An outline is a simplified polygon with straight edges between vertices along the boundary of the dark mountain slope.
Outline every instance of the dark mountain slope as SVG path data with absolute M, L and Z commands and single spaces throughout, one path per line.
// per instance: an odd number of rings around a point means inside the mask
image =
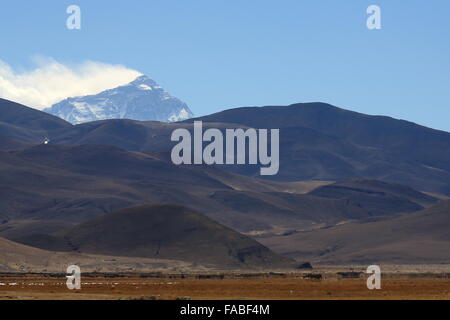
M 73 125 L 57 117 L 48 114 L 22 105 L 11 101 L 0 98 L 0 135 L 21 141 L 38 142 L 43 142 L 44 139 L 52 137 L 57 133 L 68 129 Z
M 129 152 L 110 146 L 71 146 L 40 145 L 12 153 L 0 152 L 0 221 L 35 219 L 42 220 L 82 221 L 122 208 L 141 203 L 168 201 L 180 203 L 195 202 L 196 192 L 207 193 L 212 189 L 231 189 L 226 184 L 226 178 L 217 180 L 201 170 L 188 167 L 178 167 L 145 154 Z
M 262 268 L 267 267 L 286 267 L 290 266 L 290 261 L 274 254 L 269 250 L 255 241 L 221 225 L 194 211 L 183 206 L 164 204 L 138 206 L 120 210 L 102 217 L 83 223 L 67 230 L 57 233 L 47 244 L 47 249 L 54 250 L 53 246 L 61 249 L 60 243 L 67 243 L 67 249 L 79 252 L 120 256 L 172 259 L 188 261 L 209 265 L 224 267 L 237 267 L 241 268 L 254 267 Z
M 27 219 L 75 221 L 81 221 L 114 209 L 131 205 L 130 196 L 126 194 L 127 188 L 117 183 L 112 179 L 93 178 L 87 175 L 78 174 L 25 160 L 11 153 L 0 152 L 0 222 L 4 222 L 17 219 Z
M 213 123 L 222 122 L 258 128 L 280 128 L 281 167 L 279 175 L 271 178 L 284 180 L 289 179 L 317 179 L 338 180 L 351 177 L 362 176 L 410 185 L 421 190 L 433 191 L 450 194 L 450 133 L 428 128 L 409 122 L 382 116 L 372 116 L 345 110 L 323 103 L 304 103 L 285 106 L 252 107 L 232 109 L 195 119 L 188 119 L 186 123 L 196 120 Z M 322 137 L 331 137 L 336 140 L 334 146 L 328 142 L 302 134 L 301 128 L 308 128 Z M 307 141 L 315 141 L 315 145 Z
M 227 187 L 203 173 L 197 171 L 193 172 L 189 166 L 176 166 L 143 153 L 129 152 L 112 146 L 102 145 L 76 145 L 72 146 L 50 145 L 40 145 L 23 150 L 15 153 L 15 155 L 23 159 L 34 163 L 53 167 L 76 173 L 94 176 L 135 180 L 157 180 L 167 184 L 174 183 L 190 183 L 194 182 L 205 187 Z
M 31 146 L 31 144 L 29 143 L 24 142 L 5 137 L 1 135 L 0 136 L 0 151 L 9 151 L 21 149 Z
M 441 169 L 450 170 L 450 162 L 445 160 L 450 159 L 450 133 L 424 127 L 408 121 L 399 120 L 384 116 L 372 116 L 342 109 L 323 103 L 299 103 L 284 107 L 277 106 L 238 108 L 186 121 L 201 120 L 207 122 L 223 122 L 234 123 L 259 128 L 279 128 L 302 127 L 310 128 L 324 133 L 345 139 L 356 144 L 385 149 L 394 155 L 405 158 L 412 158 L 422 163 Z
M 371 215 L 375 216 L 418 211 L 437 202 L 438 199 L 417 191 L 409 187 L 397 184 L 387 183 L 382 181 L 362 179 L 352 179 L 354 180 L 343 181 L 320 187 L 308 193 L 320 197 L 336 199 L 348 199 L 366 209 Z
M 265 197 L 259 192 L 279 192 L 283 191 L 296 192 L 296 185 L 267 182 L 222 171 L 214 167 L 198 166 L 176 166 L 152 155 L 136 152 L 128 152 L 115 147 L 89 145 L 77 146 L 49 145 L 34 146 L 20 151 L 0 154 L 0 201 L 0 221 L 23 220 L 55 220 L 79 222 L 122 208 L 137 204 L 153 202 L 170 202 L 189 206 L 227 225 L 241 230 L 270 229 L 274 221 L 278 221 L 284 225 L 289 225 L 298 220 L 306 220 L 310 223 L 311 217 L 292 209 L 295 205 L 286 211 L 280 199 L 272 211 L 264 209 L 266 214 L 263 218 L 255 205 L 253 212 L 241 201 L 243 210 L 236 206 L 231 208 L 219 198 L 211 196 L 214 192 L 235 191 L 230 196 L 236 204 L 246 191 L 254 191 L 247 196 L 259 201 Z M 331 216 L 334 211 L 330 208 L 328 216 L 333 222 L 342 215 Z M 264 201 L 266 205 L 280 196 L 272 196 Z M 289 212 L 289 216 L 282 219 L 281 212 Z M 304 183 L 300 189 L 306 188 Z M 290 202 L 302 201 L 298 199 Z
M 316 225 L 332 225 L 342 221 L 354 219 L 358 220 L 370 218 L 370 212 L 347 200 L 326 199 L 304 194 L 294 194 L 278 192 L 263 192 L 239 191 L 231 190 L 229 191 L 216 191 L 209 194 L 205 202 L 212 209 L 210 215 L 215 219 L 233 227 L 238 230 L 246 232 L 256 231 L 277 232 L 291 231 L 297 229 L 312 228 Z M 255 221 L 256 223 L 246 223 L 246 221 Z
M 17 221 L 0 224 L 0 237 L 8 239 L 14 241 L 15 238 L 20 238 L 25 235 L 42 234 L 50 234 L 60 230 L 68 228 L 74 226 L 75 224 L 67 222 L 58 221 L 34 220 L 15 220 Z
M 209 127 L 215 127 L 220 129 L 241 127 L 272 128 L 280 128 L 280 172 L 274 176 L 261 176 L 265 179 L 281 181 L 316 180 L 341 180 L 356 177 L 364 177 L 409 185 L 420 190 L 441 193 L 450 195 L 450 133 L 427 128 L 408 122 L 387 117 L 365 115 L 345 110 L 321 103 L 311 103 L 276 107 L 238 108 L 199 118 L 204 122 L 204 131 Z M 174 144 L 170 139 L 172 131 L 180 127 L 185 127 L 192 131 L 192 119 L 185 122 L 172 124 L 119 120 L 99 121 L 71 127 L 52 139 L 52 143 L 73 144 L 108 144 L 132 151 L 169 152 Z M 228 165 L 221 168 L 243 175 L 259 177 L 259 165 Z
M 0 272 L 23 273 L 56 273 L 61 274 L 65 273 L 68 265 L 76 264 L 81 268 L 83 272 L 101 272 L 120 273 L 133 271 L 137 272 L 182 272 L 205 271 L 205 267 L 200 265 L 174 260 L 168 260 L 125 257 L 118 257 L 83 254 L 72 252 L 53 252 L 27 246 L 4 239 L 0 237 Z
M 449 245 L 450 241 L 450 200 L 437 204 L 425 210 L 387 220 L 361 223 L 351 223 L 317 231 L 300 233 L 283 237 L 277 237 L 260 239 L 261 242 L 276 252 L 300 259 L 309 259 L 329 263 L 361 263 L 365 264 L 378 263 L 450 263 Z
M 179 125 L 152 121 L 139 121 L 124 119 L 115 119 L 113 120 L 107 120 L 91 122 L 77 125 L 63 132 L 51 141 L 54 144 L 91 144 L 98 145 L 100 144 L 111 145 L 131 151 L 151 151 L 155 150 L 162 151 L 170 150 L 170 133 Z
M 221 171 L 223 167 L 193 166 L 174 166 L 164 153 L 152 153 L 130 152 L 111 146 L 101 145 L 42 145 L 42 144 L 14 152 L 0 154 L 1 194 L 0 212 L 2 220 L 46 219 L 80 222 L 122 208 L 137 204 L 153 202 L 170 202 L 191 207 L 215 219 L 221 223 L 244 232 L 261 231 L 270 231 L 275 226 L 281 230 L 310 228 L 312 223 L 328 225 L 351 219 L 365 219 L 374 214 L 360 205 L 361 201 L 356 200 L 348 201 L 348 197 L 340 196 L 338 200 L 308 196 L 285 194 L 279 191 L 289 191 L 291 184 L 268 182 Z M 397 202 L 391 202 L 387 211 L 376 213 L 380 215 L 419 210 L 422 205 L 408 202 L 407 211 Z M 338 144 L 330 136 L 329 150 Z M 311 146 L 316 142 L 312 139 Z

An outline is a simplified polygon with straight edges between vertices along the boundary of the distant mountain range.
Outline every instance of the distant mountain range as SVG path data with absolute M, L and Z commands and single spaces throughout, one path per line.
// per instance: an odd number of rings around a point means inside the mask
M 170 134 L 176 128 L 193 129 L 193 119 L 175 123 L 113 119 L 73 125 L 57 117 L 0 98 L 0 236 L 22 244 L 47 250 L 79 251 L 83 254 L 122 256 L 127 254 L 148 259 L 155 259 L 146 246 L 154 248 L 155 238 L 140 238 L 140 249 L 135 249 L 134 235 L 141 224 L 150 227 L 162 218 L 154 209 L 163 208 L 171 212 L 159 225 L 170 226 L 170 217 L 177 217 L 189 224 L 194 215 L 203 222 L 187 235 L 185 246 L 173 241 L 163 229 L 155 235 L 168 246 L 167 260 L 182 256 L 184 261 L 221 265 L 225 263 L 246 268 L 264 264 L 281 266 L 285 263 L 276 253 L 300 260 L 322 261 L 332 263 L 384 261 L 436 263 L 449 261 L 441 251 L 449 242 L 445 227 L 450 223 L 447 205 L 442 205 L 442 200 L 450 196 L 450 134 L 401 120 L 378 116 L 370 116 L 319 103 L 233 109 L 201 118 L 204 128 L 280 128 L 280 172 L 273 180 L 262 179 L 254 166 L 208 166 L 204 165 L 174 166 L 170 159 Z M 267 246 L 252 250 L 250 265 L 234 254 L 221 261 L 217 255 L 209 257 L 190 254 L 195 239 L 207 239 L 213 232 L 203 224 L 211 220 L 217 224 L 213 228 L 230 228 L 245 235 L 229 247 L 231 251 L 245 243 L 255 248 L 247 237 L 251 237 Z M 116 239 L 106 237 L 122 225 L 127 214 L 120 210 L 136 206 L 141 217 Z M 104 225 L 105 240 L 96 247 L 90 239 L 96 238 L 94 225 Z M 211 244 L 205 252 L 224 252 L 220 241 Z M 224 232 L 223 238 L 236 237 L 236 233 Z M 440 250 L 429 250 L 428 244 L 436 244 Z M 125 245 L 114 250 L 116 240 Z M 11 243 L 0 240 L 11 248 Z M 379 243 L 377 233 L 383 236 Z
M 145 122 L 125 120 L 114 120 L 87 123 L 69 127 L 56 133 L 53 129 L 49 132 L 53 144 L 108 144 L 130 151 L 169 153 L 173 145 L 170 141 L 170 136 L 174 128 L 182 126 L 191 130 L 193 120 L 203 120 L 203 128 L 216 127 L 222 130 L 229 128 L 280 128 L 280 169 L 278 174 L 273 176 L 259 176 L 259 165 L 230 165 L 220 166 L 221 169 L 242 175 L 278 181 L 318 180 L 327 181 L 334 181 L 357 177 L 363 177 L 408 185 L 421 191 L 434 192 L 450 195 L 450 133 L 432 129 L 409 122 L 382 116 L 370 116 L 342 109 L 323 103 L 306 103 L 287 106 L 274 106 L 231 109 L 207 116 L 184 121 L 175 125 L 156 122 Z M 27 132 L 18 132 L 13 136 L 25 135 Z
M 425 127 L 414 123 L 385 116 L 372 116 L 343 109 L 324 103 L 301 103 L 285 106 L 250 107 L 231 109 L 199 118 L 185 121 L 200 120 L 211 123 L 221 122 L 256 128 L 280 128 L 280 171 L 278 175 L 266 177 L 283 181 L 296 180 L 339 180 L 351 177 L 366 177 L 404 184 L 426 191 L 435 191 L 450 195 L 450 133 Z M 254 175 L 258 170 L 257 166 L 234 166 L 233 171 L 241 174 Z
M 78 124 L 93 121 L 109 119 L 129 119 L 145 121 L 150 120 L 172 122 L 184 120 L 194 116 L 188 106 L 183 102 L 169 94 L 154 81 L 146 76 L 143 75 L 126 85 L 104 91 L 94 95 L 75 97 L 68 98 L 44 110 L 44 111 L 59 117 L 73 124 Z

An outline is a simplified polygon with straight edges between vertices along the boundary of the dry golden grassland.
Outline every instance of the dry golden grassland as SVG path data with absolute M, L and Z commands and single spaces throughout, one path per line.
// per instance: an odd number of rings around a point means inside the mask
M 438 266 L 434 269 L 417 267 L 398 269 L 392 268 L 382 275 L 382 288 L 378 290 L 368 290 L 366 284 L 367 275 L 358 268 L 325 267 L 308 271 L 292 273 L 221 273 L 173 275 L 165 274 L 94 275 L 92 274 L 82 275 L 82 290 L 67 290 L 65 275 L 13 274 L 0 274 L 0 299 L 157 299 L 272 299 L 390 299 L 439 299 L 450 300 L 450 275 L 445 268 Z

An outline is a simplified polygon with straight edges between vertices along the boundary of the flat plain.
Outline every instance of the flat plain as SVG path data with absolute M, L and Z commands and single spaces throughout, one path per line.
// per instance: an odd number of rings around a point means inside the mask
M 85 299 L 102 300 L 173 300 L 177 299 L 248 300 L 304 300 L 315 299 L 338 300 L 348 299 L 369 300 L 385 299 L 390 300 L 450 300 L 450 274 L 448 265 L 436 265 L 434 266 L 386 266 L 382 275 L 382 288 L 378 290 L 368 290 L 366 284 L 367 275 L 362 266 L 322 266 L 312 270 L 293 272 L 249 273 L 229 272 L 182 274 L 87 274 L 82 277 L 80 290 L 67 290 L 65 276 L 56 274 L 0 274 L 0 300 L 21 299 L 81 300 Z

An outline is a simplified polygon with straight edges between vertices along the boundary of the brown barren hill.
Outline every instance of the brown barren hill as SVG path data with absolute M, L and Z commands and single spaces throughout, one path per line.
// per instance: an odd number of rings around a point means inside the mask
M 175 260 L 153 259 L 126 257 L 118 257 L 99 255 L 84 254 L 73 252 L 54 252 L 23 245 L 0 237 L 0 272 L 11 272 L 15 273 L 19 272 L 25 275 L 29 272 L 36 273 L 65 273 L 68 266 L 75 264 L 79 266 L 83 272 L 182 272 L 203 270 L 207 270 L 202 266 Z M 62 278 L 59 278 L 60 283 Z
M 337 199 L 347 199 L 365 209 L 373 216 L 378 216 L 418 211 L 437 203 L 438 199 L 429 195 L 420 192 L 408 186 L 371 179 L 355 178 L 319 187 L 308 193 L 319 197 Z
M 430 263 L 450 263 L 450 201 L 444 201 L 424 210 L 380 221 L 357 223 L 350 223 L 322 230 L 300 233 L 283 237 L 276 237 L 261 239 L 261 242 L 276 252 L 292 257 L 311 260 L 318 262 L 339 264 L 346 263 L 369 263 L 380 262 L 421 264 Z
M 285 268 L 291 266 L 292 261 L 277 255 L 256 241 L 222 225 L 199 213 L 183 206 L 167 204 L 151 204 L 126 208 L 78 225 L 64 232 L 60 232 L 56 236 L 67 245 L 66 250 L 70 250 L 85 253 L 119 256 L 182 260 L 222 268 Z M 54 238 L 46 244 L 48 250 L 55 246 L 61 247 Z

